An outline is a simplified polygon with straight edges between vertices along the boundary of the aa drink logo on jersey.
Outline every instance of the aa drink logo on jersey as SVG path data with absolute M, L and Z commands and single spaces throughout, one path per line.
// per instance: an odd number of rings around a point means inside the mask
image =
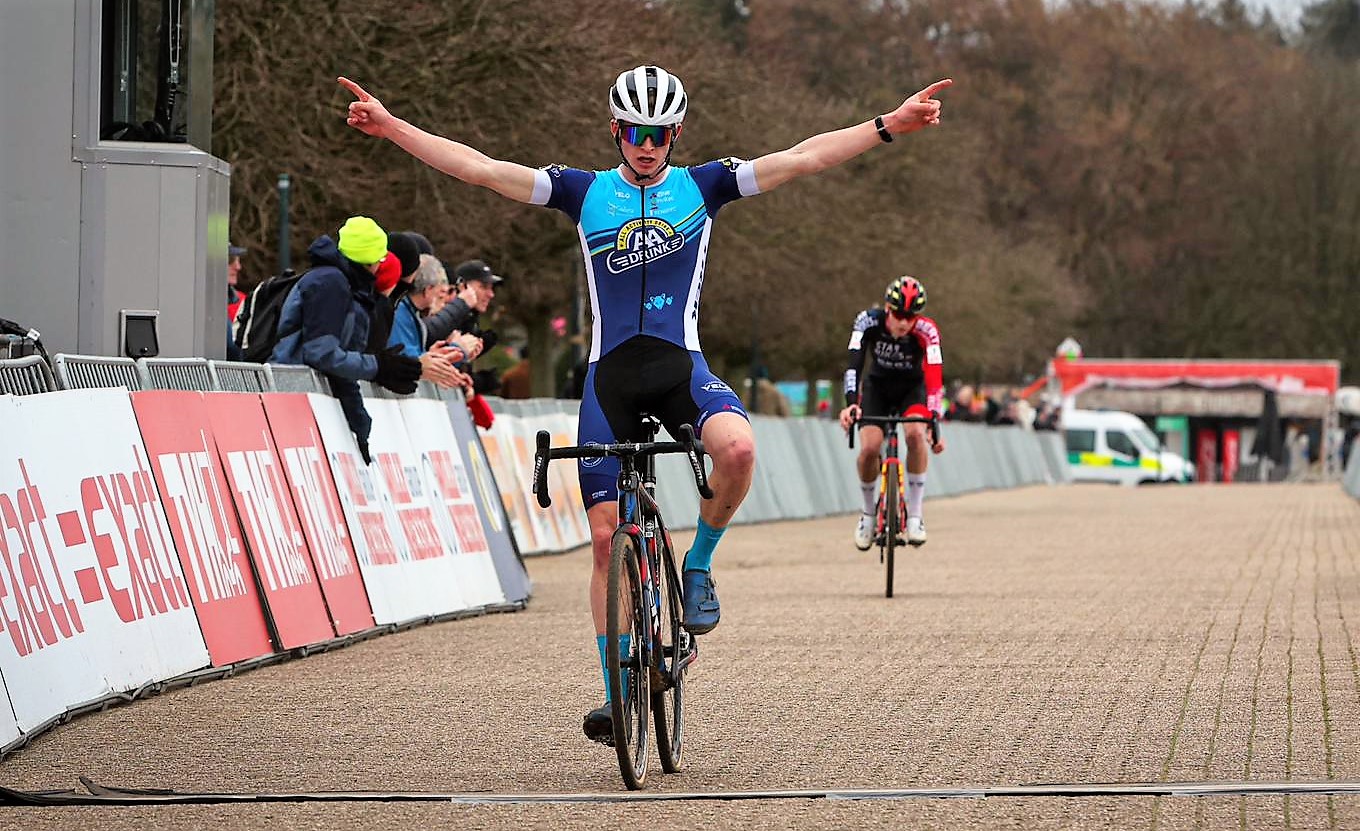
M 615 251 L 606 257 L 606 265 L 611 273 L 620 273 L 645 262 L 649 263 L 680 250 L 684 246 L 685 238 L 671 224 L 657 217 L 647 217 L 633 220 L 623 225 L 619 230 L 615 243 Z

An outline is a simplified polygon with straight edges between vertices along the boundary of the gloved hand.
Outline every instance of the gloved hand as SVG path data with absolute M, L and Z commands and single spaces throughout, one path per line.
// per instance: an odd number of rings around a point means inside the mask
M 402 354 L 400 346 L 393 346 L 374 354 L 377 361 L 377 372 L 373 379 L 374 383 L 398 394 L 405 395 L 413 394 L 417 388 L 417 383 L 423 370 L 420 361 Z

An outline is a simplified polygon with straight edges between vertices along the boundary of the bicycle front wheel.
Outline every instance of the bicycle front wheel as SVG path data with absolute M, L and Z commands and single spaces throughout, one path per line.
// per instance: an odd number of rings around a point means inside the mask
M 902 517 L 901 496 L 899 490 L 899 468 L 891 464 L 887 469 L 883 507 L 885 514 L 885 524 L 884 559 L 886 579 L 885 597 L 889 598 L 893 597 L 894 570 L 894 554 L 898 538 L 902 531 Z
M 659 670 L 653 680 L 652 705 L 659 757 L 664 771 L 673 774 L 680 769 L 683 749 L 684 685 L 685 669 L 694 656 L 695 642 L 692 636 L 682 628 L 682 595 L 672 550 L 667 542 L 661 542 L 661 555 L 653 563 L 656 580 L 655 595 L 660 601 L 660 633 L 659 660 L 654 662 Z
M 637 542 L 630 535 L 621 532 L 614 535 L 607 581 L 606 627 L 606 659 L 610 674 L 611 714 L 615 748 L 623 780 L 629 789 L 642 788 L 647 772 L 649 742 L 650 662 L 648 656 L 648 630 L 651 617 L 645 587 L 640 574 Z M 627 649 L 622 648 L 627 635 Z

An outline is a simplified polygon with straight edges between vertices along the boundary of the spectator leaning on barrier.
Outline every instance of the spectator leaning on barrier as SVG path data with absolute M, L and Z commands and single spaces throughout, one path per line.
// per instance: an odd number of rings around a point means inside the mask
M 308 249 L 312 268 L 299 280 L 283 304 L 278 329 L 279 339 L 270 358 L 271 363 L 309 365 L 329 378 L 334 396 L 339 400 L 366 463 L 370 461 L 367 447 L 372 422 L 364 406 L 357 381 L 366 379 L 400 394 L 413 394 L 422 370 L 420 361 L 401 354 L 400 347 L 385 349 L 374 354 L 366 353 L 375 301 L 374 276 L 378 263 L 388 254 L 386 235 L 373 219 L 357 215 L 346 220 L 338 235 L 338 243 L 326 234 L 316 239 Z
M 454 270 L 455 294 L 438 313 L 432 315 L 427 322 L 428 336 L 431 340 L 449 339 L 454 332 L 478 334 L 478 320 L 480 315 L 486 312 L 498 286 L 504 282 L 504 278 L 494 273 L 490 266 L 480 259 L 474 259 L 459 264 Z
M 471 378 L 455 366 L 468 355 L 463 348 L 436 342 L 427 351 L 422 346 L 426 343 L 424 318 L 447 290 L 448 280 L 441 263 L 431 255 L 419 255 L 409 288 L 397 302 L 392 327 L 386 346 L 399 348 L 404 355 L 420 360 L 422 368 L 422 379 L 429 380 L 443 387 L 461 386 L 471 392 Z

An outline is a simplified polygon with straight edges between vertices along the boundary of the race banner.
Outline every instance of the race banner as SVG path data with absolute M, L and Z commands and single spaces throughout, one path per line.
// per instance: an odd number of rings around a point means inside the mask
M 590 534 L 580 489 L 576 463 L 568 462 L 550 465 L 549 488 L 553 503 L 548 513 L 556 524 L 560 547 L 566 549 L 590 543 Z M 563 413 L 548 413 L 532 419 L 535 434 L 538 429 L 548 429 L 552 435 L 552 443 L 555 447 L 576 445 L 576 417 Z
M 14 713 L 13 705 L 10 701 L 7 688 L 4 681 L 3 672 L 0 672 L 0 749 L 19 738 L 21 734 Z
M 424 604 L 417 599 L 424 591 L 401 565 L 409 559 L 401 529 L 394 525 L 380 503 L 374 472 L 360 458 L 358 447 L 337 400 L 332 397 L 313 393 L 308 395 L 308 401 L 326 452 L 342 509 L 351 532 L 351 538 L 375 621 L 380 624 L 397 623 L 423 616 Z
M 274 652 L 254 571 L 241 531 L 241 527 L 209 425 L 209 414 L 202 393 L 182 391 L 146 391 L 131 393 L 132 405 L 146 446 L 174 542 L 213 665 L 220 666 Z
M 126 389 L 69 390 L 25 397 L 0 396 L 0 537 L 0 664 L 18 729 L 29 731 L 73 706 L 208 666 L 209 656 L 162 507 L 161 498 Z M 92 413 L 98 420 L 97 430 L 91 428 Z
M 445 539 L 437 522 L 429 491 L 420 472 L 419 459 L 411 445 L 399 401 L 387 399 L 365 399 L 365 405 L 373 422 L 369 443 L 379 499 L 405 537 L 409 559 L 404 565 L 422 590 L 425 614 L 440 614 L 478 606 L 466 596 L 459 571 L 455 565 L 457 540 Z
M 283 467 L 272 439 L 259 394 L 227 392 L 205 394 L 211 425 L 244 534 L 280 648 L 288 649 L 326 641 L 335 635 L 312 562 L 307 542 L 293 505 Z
M 419 472 L 432 505 L 441 537 L 456 544 L 454 564 L 459 576 L 459 587 L 465 601 L 473 606 L 505 603 L 505 599 L 491 556 L 490 547 L 474 496 L 472 483 L 445 406 L 442 402 L 425 399 L 408 399 L 400 402 L 401 413 L 412 448 L 419 460 Z
M 519 447 L 526 442 L 520 435 L 522 418 L 507 414 L 498 414 L 491 429 L 482 433 L 483 444 L 502 494 L 503 505 L 523 554 L 560 550 L 555 547 L 555 540 L 549 537 L 550 530 L 532 494 L 532 450 L 527 459 L 520 459 Z
M 497 484 L 464 400 L 460 394 L 454 394 L 445 402 L 448 417 L 473 484 L 473 495 L 489 546 L 501 589 L 508 601 L 515 602 L 526 600 L 531 594 L 530 580 L 516 549 Z
M 343 511 L 311 407 L 304 393 L 272 393 L 261 396 L 274 441 L 284 465 L 284 470 L 336 633 L 344 635 L 372 628 L 374 620 Z

